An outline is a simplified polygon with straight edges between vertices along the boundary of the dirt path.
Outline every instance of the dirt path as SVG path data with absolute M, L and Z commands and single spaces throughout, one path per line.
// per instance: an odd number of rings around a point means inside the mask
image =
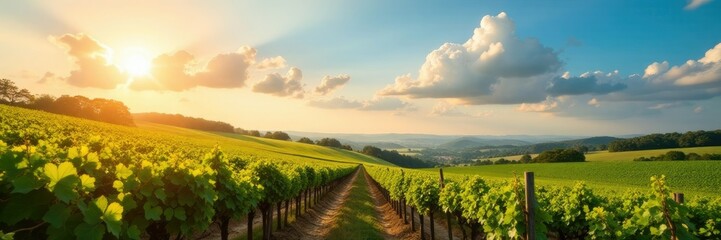
M 337 224 L 338 217 L 348 197 L 351 188 L 359 173 L 359 170 L 353 173 L 353 176 L 345 180 L 332 191 L 328 193 L 323 200 L 293 222 L 281 231 L 273 233 L 274 239 L 298 239 L 303 240 L 320 239 L 324 239 L 328 234 Z
M 419 216 L 415 213 L 415 223 L 416 231 L 412 231 L 411 222 L 409 218 L 408 224 L 405 224 L 402 218 L 397 215 L 390 204 L 386 201 L 378 188 L 373 184 L 371 179 L 367 174 L 366 177 L 369 191 L 374 200 L 380 223 L 383 227 L 386 239 L 397 239 L 412 240 L 421 239 L 420 230 L 420 221 Z M 435 230 L 435 239 L 448 240 L 448 232 L 445 226 L 440 224 L 437 218 L 441 216 L 435 216 L 436 219 L 434 228 Z M 430 239 L 430 227 L 427 215 L 425 218 L 425 229 L 426 239 Z M 410 208 L 408 208 L 409 214 L 410 219 Z M 454 236 L 454 239 L 461 239 Z

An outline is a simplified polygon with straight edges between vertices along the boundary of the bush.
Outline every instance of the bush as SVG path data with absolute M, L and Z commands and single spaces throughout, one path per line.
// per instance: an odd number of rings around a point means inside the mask
M 543 152 L 533 159 L 533 162 L 543 163 L 548 162 L 585 162 L 585 155 L 581 152 L 577 150 L 571 149 L 557 149 L 555 150 L 551 150 Z

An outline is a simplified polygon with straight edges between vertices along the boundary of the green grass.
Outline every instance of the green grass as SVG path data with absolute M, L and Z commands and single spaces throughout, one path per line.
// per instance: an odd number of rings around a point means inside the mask
M 169 134 L 179 137 L 184 137 L 192 139 L 192 141 L 197 142 L 211 146 L 217 145 L 221 147 L 224 152 L 236 152 L 243 155 L 248 155 L 272 159 L 277 159 L 289 161 L 296 161 L 309 162 L 318 161 L 367 164 L 394 166 L 394 165 L 383 160 L 352 151 L 307 144 L 263 138 L 254 137 L 231 133 L 207 132 L 177 127 L 147 122 L 138 121 L 136 123 L 140 129 Z
M 343 207 L 335 225 L 326 238 L 329 239 L 383 239 L 381 234 L 382 230 L 376 218 L 376 214 L 374 202 L 370 194 L 366 180 L 364 176 L 364 172 L 359 172 L 357 177 L 351 188 L 348 198 Z
M 586 154 L 586 161 L 631 161 L 636 158 L 641 157 L 648 157 L 655 156 L 667 153 L 669 151 L 675 150 L 676 151 L 681 151 L 685 153 L 695 153 L 699 154 L 712 153 L 721 153 L 721 146 L 714 146 L 710 147 L 704 147 L 684 148 L 668 149 L 646 150 L 638 151 L 618 152 L 614 152 L 602 151 Z M 718 158 L 713 160 L 719 160 Z
M 458 179 L 468 175 L 478 175 L 491 179 L 511 179 L 516 172 L 520 178 L 525 170 L 534 172 L 539 186 L 548 185 L 570 186 L 577 181 L 584 181 L 589 187 L 604 191 L 610 190 L 615 191 L 638 190 L 646 191 L 649 187 L 651 175 L 666 175 L 668 183 L 673 191 L 686 193 L 690 197 L 695 195 L 702 196 L 721 196 L 721 180 L 720 176 L 721 170 L 721 161 L 669 161 L 647 162 L 618 161 L 606 162 L 563 163 L 517 164 L 445 168 L 444 171 L 449 177 Z M 425 169 L 425 171 L 439 171 L 436 169 Z
M 616 152 L 600 151 L 590 152 L 585 155 L 587 161 L 631 161 L 636 158 L 641 157 L 648 157 L 660 155 L 672 150 L 679 151 L 686 153 L 695 153 L 699 154 L 712 153 L 721 153 L 721 146 L 712 146 L 710 147 L 677 148 L 669 149 L 643 150 L 639 151 Z M 489 158 L 494 161 L 503 158 L 509 160 L 519 160 L 523 155 L 512 155 L 503 157 Z M 539 154 L 531 154 L 532 158 Z

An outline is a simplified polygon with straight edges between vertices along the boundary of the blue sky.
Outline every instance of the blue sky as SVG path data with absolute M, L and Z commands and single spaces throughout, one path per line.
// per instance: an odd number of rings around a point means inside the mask
M 268 1 L 201 2 L 187 1 L 122 2 L 62 1 L 46 2 L 38 1 L 4 2 L 0 8 L 0 23 L 4 36 L 0 41 L 0 75 L 35 93 L 65 94 L 112 98 L 123 101 L 135 112 L 155 111 L 177 113 L 225 121 L 248 129 L 367 133 L 396 132 L 450 134 L 551 134 L 586 135 L 661 132 L 720 128 L 721 62 L 721 3 L 715 0 L 677 1 Z

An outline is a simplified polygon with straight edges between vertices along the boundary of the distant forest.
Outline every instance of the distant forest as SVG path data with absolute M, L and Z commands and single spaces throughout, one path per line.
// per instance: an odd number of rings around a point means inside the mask
M 133 114 L 133 117 L 137 120 L 150 122 L 174 126 L 193 129 L 205 131 L 212 131 L 234 133 L 235 129 L 232 125 L 224 122 L 208 120 L 201 118 L 197 118 L 185 116 L 178 114 L 170 114 L 152 112 L 148 113 L 141 113 Z
M 661 134 L 653 134 L 632 138 L 613 141 L 608 146 L 609 152 L 616 152 L 672 148 L 698 147 L 709 146 L 721 146 L 721 130 L 707 131 L 700 130 L 702 131 L 690 131 L 682 134 L 677 132 Z
M 0 79 L 0 104 L 4 104 L 14 106 L 39 110 L 59 114 L 116 124 L 128 126 L 135 126 L 133 119 L 126 105 L 122 102 L 110 99 L 96 98 L 92 99 L 82 96 L 75 96 L 63 95 L 57 98 L 53 96 L 45 94 L 41 95 L 33 95 L 29 90 L 18 88 L 13 81 L 6 79 Z
M 361 153 L 379 158 L 394 164 L 401 167 L 412 168 L 427 168 L 432 167 L 436 164 L 426 162 L 417 158 L 411 156 L 403 155 L 396 151 L 391 151 L 385 150 L 372 146 L 365 146 L 361 151 Z

